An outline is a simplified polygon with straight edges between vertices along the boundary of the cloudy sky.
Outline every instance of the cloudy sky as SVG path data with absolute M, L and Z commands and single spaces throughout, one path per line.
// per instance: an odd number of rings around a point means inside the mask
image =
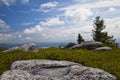
M 23 42 L 61 42 L 76 41 L 76 39 L 79 32 L 83 37 L 86 40 L 92 40 L 92 36 L 93 22 L 96 16 L 99 16 L 105 20 L 106 27 L 105 31 L 108 31 L 109 35 L 113 35 L 119 42 L 120 38 L 120 0 L 0 0 L 0 43 L 5 43 L 5 42 L 9 43 L 18 42 L 16 43 Z

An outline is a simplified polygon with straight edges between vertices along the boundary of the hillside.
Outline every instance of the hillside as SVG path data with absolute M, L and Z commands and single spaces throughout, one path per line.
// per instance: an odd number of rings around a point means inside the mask
M 120 61 L 119 63 L 120 59 L 120 49 L 115 49 L 111 51 L 101 52 L 92 51 L 86 50 L 61 50 L 57 48 L 49 48 L 47 49 L 42 49 L 37 52 L 26 52 L 17 50 L 17 51 L 10 52 L 4 53 L 0 52 L 0 74 L 1 74 L 5 71 L 9 69 L 11 64 L 15 61 L 17 60 L 21 60 L 38 59 L 42 59 L 59 60 L 65 60 L 77 62 L 86 66 L 94 67 L 95 68 L 99 68 L 109 72 L 110 73 L 114 75 L 119 79 L 117 80 L 120 80 Z

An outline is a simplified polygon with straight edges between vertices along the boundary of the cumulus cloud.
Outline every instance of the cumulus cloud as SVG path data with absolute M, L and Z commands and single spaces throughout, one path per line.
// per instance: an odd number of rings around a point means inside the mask
M 88 40 L 91 39 L 91 33 L 90 33 L 92 29 L 92 25 L 93 24 L 89 23 L 88 24 L 80 26 L 78 25 L 61 25 L 58 27 L 50 28 L 52 27 L 42 27 L 42 31 L 37 31 L 34 33 L 30 33 L 29 30 L 27 35 L 32 37 L 33 38 L 38 42 L 40 41 L 43 42 L 53 42 L 68 41 L 76 41 L 76 40 L 78 33 L 83 34 L 81 35 L 85 37 L 84 38 Z M 41 23 L 36 24 L 39 25 L 43 26 L 41 24 Z M 35 27 L 32 28 L 32 29 L 28 29 L 30 30 L 34 29 Z M 25 29 L 24 33 L 26 31 Z M 54 24 L 50 25 L 51 26 Z
M 49 26 L 47 27 L 52 26 L 58 26 L 66 24 L 63 22 L 65 21 L 60 20 L 59 17 L 53 17 L 55 18 L 50 18 L 45 20 L 47 21 L 43 22 L 44 21 L 40 22 L 40 25 L 44 27 L 45 26 Z
M 39 24 L 37 25 L 36 26 L 32 28 L 32 27 L 28 29 L 25 29 L 24 32 L 26 34 L 31 34 L 39 32 L 43 30 L 43 29 Z
M 0 20 L 0 32 L 3 32 L 9 30 L 10 26 L 9 28 L 9 25 L 5 24 L 7 23 L 1 19 Z
M 120 39 L 120 30 L 119 32 L 120 28 L 120 25 L 119 27 L 120 23 L 120 17 L 116 17 L 114 18 L 109 18 L 105 19 L 106 21 L 105 20 L 106 26 L 106 32 L 107 30 L 109 34 L 114 36 L 115 38 Z
M 0 33 L 0 43 L 7 43 L 5 42 L 10 43 L 8 42 L 12 43 L 10 42 L 15 43 L 19 43 L 24 42 L 22 43 L 27 42 L 28 42 L 32 40 L 32 37 L 30 37 L 26 35 L 22 32 L 15 32 L 11 33 Z
M 12 35 L 8 34 L 1 34 L 0 32 L 0 41 L 4 41 L 9 40 L 12 38 Z
M 69 7 L 61 9 L 62 10 L 66 11 L 65 12 L 64 15 L 66 19 L 66 20 L 71 21 L 74 23 L 76 23 L 87 20 L 87 19 L 90 15 L 91 17 L 93 13 L 91 10 L 92 9 L 84 8 L 80 7 L 82 6 L 69 6 Z
M 53 18 L 46 19 L 46 21 L 42 22 L 44 21 L 42 21 L 34 27 L 28 28 L 30 29 L 26 29 L 25 28 L 24 33 L 28 34 L 32 34 L 40 32 L 43 30 L 43 27 L 47 27 L 58 26 L 66 24 L 63 22 L 65 21 L 60 20 L 59 17 L 57 17 Z

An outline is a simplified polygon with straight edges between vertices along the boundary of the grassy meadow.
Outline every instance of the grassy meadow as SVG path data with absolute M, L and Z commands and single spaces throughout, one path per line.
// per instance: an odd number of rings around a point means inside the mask
M 42 59 L 59 60 L 65 60 L 72 61 L 82 64 L 86 66 L 94 67 L 95 68 L 99 68 L 104 70 L 114 75 L 119 79 L 117 80 L 120 80 L 120 49 L 116 49 L 109 51 L 103 52 L 99 52 L 87 50 L 61 50 L 57 48 L 50 48 L 46 49 L 42 49 L 37 52 L 26 52 L 18 50 L 10 52 L 4 53 L 3 54 L 1 49 L 0 52 L 0 74 L 1 74 L 5 71 L 9 69 L 10 69 L 10 65 L 15 61 L 17 60 L 21 60 L 38 59 Z

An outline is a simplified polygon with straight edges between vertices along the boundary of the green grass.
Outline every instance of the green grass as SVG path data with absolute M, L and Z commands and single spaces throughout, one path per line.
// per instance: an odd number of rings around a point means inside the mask
M 99 68 L 104 70 L 114 75 L 119 79 L 117 80 L 120 80 L 120 49 L 115 49 L 110 51 L 102 52 L 98 52 L 86 50 L 62 50 L 55 48 L 50 48 L 46 49 L 38 50 L 40 51 L 36 53 L 34 52 L 26 52 L 17 50 L 17 51 L 10 52 L 4 53 L 0 52 L 0 74 L 1 74 L 5 71 L 9 69 L 10 69 L 10 65 L 15 61 L 17 60 L 21 60 L 38 59 L 43 59 L 60 60 L 65 60 L 77 62 L 86 66 L 94 67 L 95 68 Z

